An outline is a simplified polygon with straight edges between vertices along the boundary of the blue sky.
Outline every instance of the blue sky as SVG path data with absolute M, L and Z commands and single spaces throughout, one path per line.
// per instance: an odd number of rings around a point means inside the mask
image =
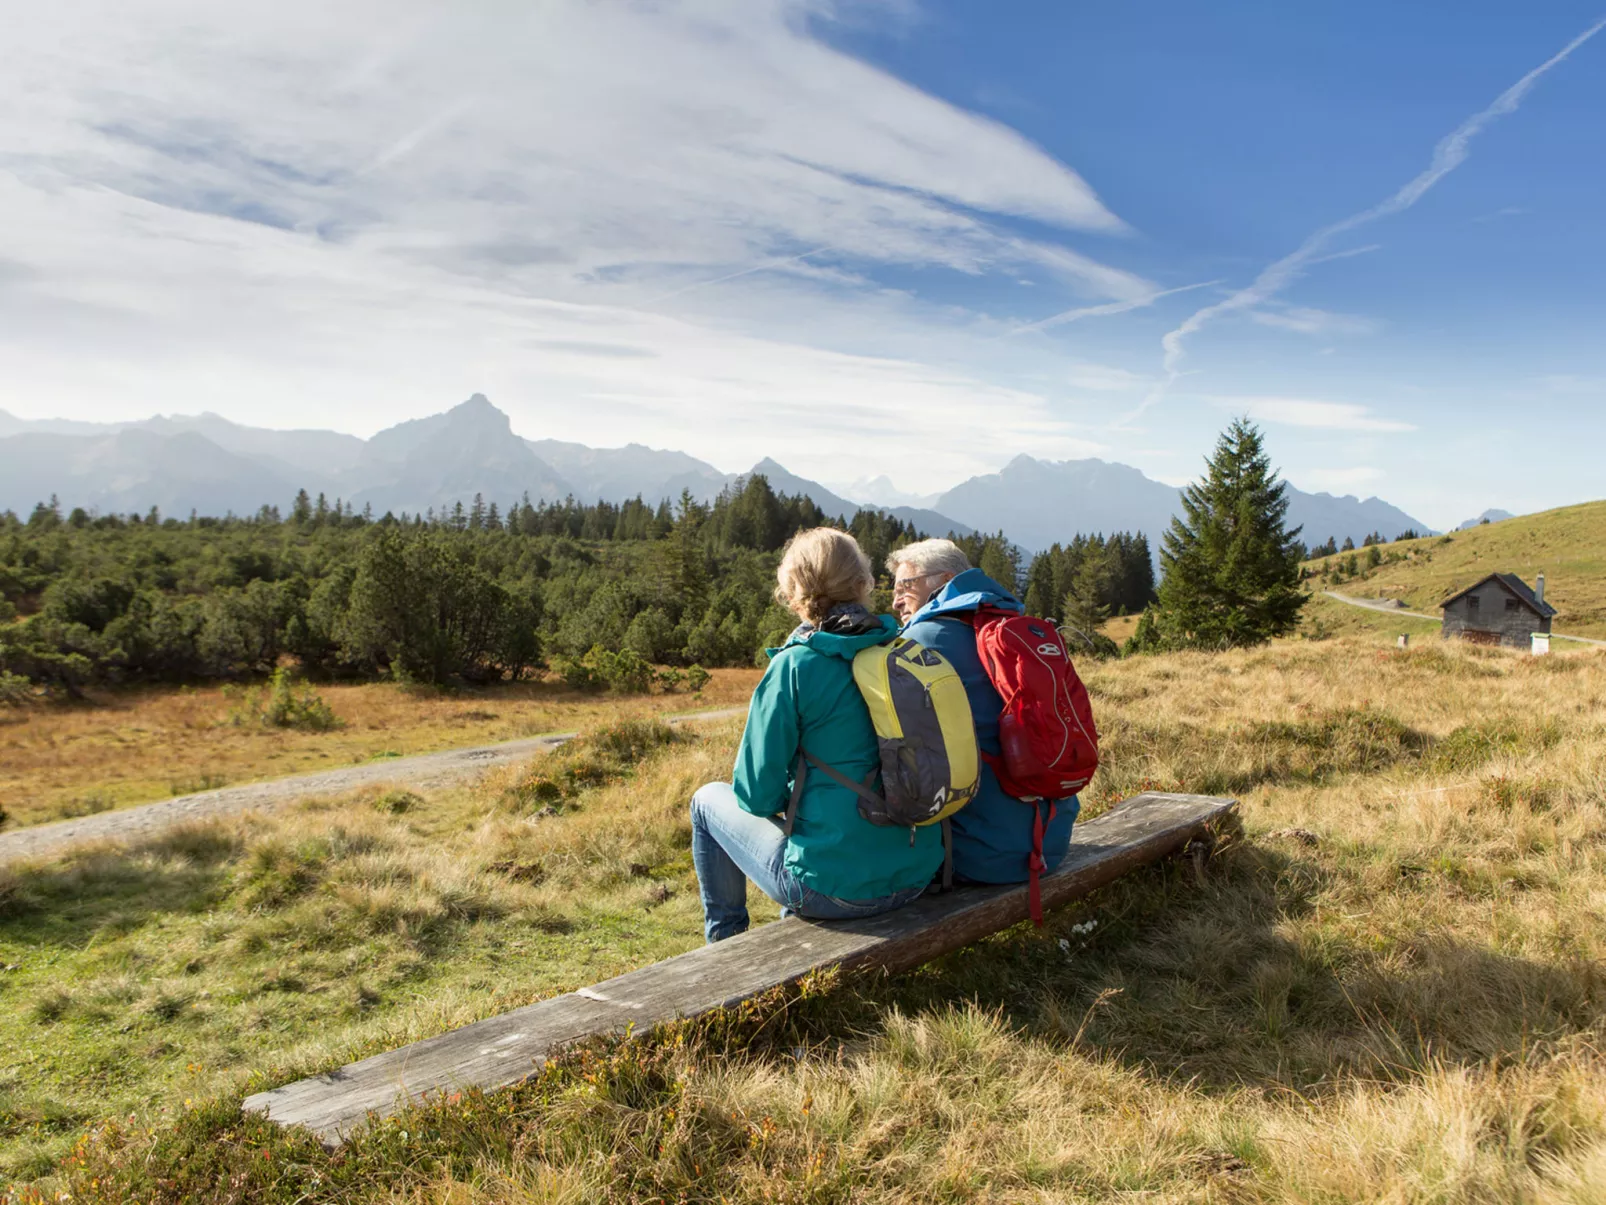
M 206 409 L 265 426 L 328 426 L 363 434 L 485 391 L 528 436 L 679 447 L 736 471 L 766 455 L 839 486 L 886 474 L 902 493 L 928 495 L 1023 452 L 1051 459 L 1096 455 L 1184 481 L 1233 412 L 1259 417 L 1276 460 L 1301 488 L 1380 495 L 1440 527 L 1492 506 L 1525 511 L 1606 494 L 1606 30 L 1578 42 L 1606 13 L 1580 4 L 977 4 L 952 0 L 675 0 L 535 5 L 287 2 L 248 14 L 193 0 L 66 0 L 25 13 L 0 56 L 0 406 L 24 417 L 122 418 Z

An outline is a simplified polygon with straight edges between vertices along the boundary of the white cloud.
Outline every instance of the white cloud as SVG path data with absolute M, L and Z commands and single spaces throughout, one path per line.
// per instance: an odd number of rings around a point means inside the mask
M 972 316 L 941 311 L 876 282 L 880 269 L 912 267 L 1035 279 L 1096 301 L 1148 298 L 1158 286 L 1053 238 L 1026 239 L 1009 227 L 1019 217 L 1064 232 L 1119 235 L 1126 229 L 1080 176 L 1004 125 L 948 104 L 825 44 L 808 24 L 871 6 L 794 0 L 570 0 L 532 5 L 290 0 L 271 6 L 218 5 L 197 0 L 59 0 L 11 14 L 0 55 L 0 406 L 96 418 L 207 408 L 266 425 L 315 424 L 365 432 L 484 390 L 531 430 L 606 444 L 633 438 L 694 448 L 735 468 L 782 451 L 801 472 L 814 457 L 838 472 L 875 468 L 875 435 L 916 428 L 946 475 L 990 469 L 1026 444 L 1070 456 L 1087 444 L 1035 394 L 983 382 L 955 350 Z M 864 466 L 830 453 L 830 423 L 864 423 Z
M 1119 367 L 1089 362 L 1076 362 L 1070 366 L 1065 378 L 1067 384 L 1074 388 L 1100 392 L 1129 392 L 1141 388 L 1149 383 L 1150 378 Z
M 1093 317 L 1117 315 L 1148 306 L 1165 297 L 1214 285 L 1219 281 L 1209 281 L 1165 290 L 1153 290 L 1113 302 L 1087 306 L 1081 306 L 1062 311 L 1042 320 L 1017 327 L 1007 333 L 1013 335 L 1039 331 Z
M 1374 333 L 1379 325 L 1373 320 L 1359 316 L 1306 307 L 1280 307 L 1273 309 L 1261 309 L 1248 312 L 1251 319 L 1260 324 L 1305 334 L 1320 335 Z
M 1223 408 L 1259 421 L 1310 429 L 1387 433 L 1409 432 L 1417 429 L 1413 424 L 1374 415 L 1367 407 L 1355 404 L 1296 398 L 1257 396 L 1212 396 L 1207 399 Z

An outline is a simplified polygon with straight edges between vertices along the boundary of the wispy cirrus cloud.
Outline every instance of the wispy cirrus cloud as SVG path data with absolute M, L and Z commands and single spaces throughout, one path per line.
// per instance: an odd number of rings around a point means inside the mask
M 1281 307 L 1273 309 L 1249 310 L 1249 317 L 1258 324 L 1309 335 L 1368 334 L 1378 330 L 1377 321 L 1358 315 L 1346 314 L 1308 307 Z
M 1214 285 L 1221 282 L 1213 280 L 1164 290 L 1150 290 L 1139 295 L 1108 303 L 1076 307 L 1062 311 L 1039 321 L 1016 327 L 1006 333 L 1012 335 L 1040 331 L 1092 317 L 1109 316 L 1128 312 L 1150 306 L 1162 298 Z
M 1317 430 L 1386 433 L 1410 432 L 1417 429 L 1414 424 L 1376 415 L 1365 405 L 1311 399 L 1270 396 L 1232 396 L 1206 395 L 1206 399 L 1221 408 L 1264 422 Z
M 1066 240 L 1128 232 L 1081 175 L 1005 124 L 948 103 L 818 37 L 821 22 L 913 16 L 908 0 L 554 0 L 536 5 L 379 0 L 224 7 L 201 0 L 61 0 L 12 15 L 0 53 L 0 264 L 0 402 L 121 418 L 132 408 L 229 409 L 235 417 L 367 431 L 484 389 L 530 428 L 598 442 L 610 434 L 672 442 L 694 412 L 705 453 L 734 464 L 797 434 L 796 416 L 836 404 L 868 407 L 873 430 L 918 413 L 938 423 L 936 459 L 954 476 L 990 468 L 1024 443 L 1074 447 L 1074 432 L 1041 399 L 967 372 L 941 341 L 969 321 L 883 283 L 893 271 L 1030 278 L 1095 304 L 1148 298 L 1159 286 Z M 976 409 L 994 401 L 1000 416 L 984 441 L 973 437 Z
M 1437 144 L 1428 166 L 1382 202 L 1314 231 L 1292 252 L 1264 268 L 1252 282 L 1222 300 L 1197 310 L 1162 338 L 1164 378 L 1134 412 L 1122 421 L 1131 421 L 1158 402 L 1179 376 L 1187 339 L 1226 314 L 1259 309 L 1300 278 L 1309 267 L 1323 259 L 1345 254 L 1330 250 L 1334 241 L 1343 235 L 1414 206 L 1437 183 L 1467 159 L 1473 139 L 1493 120 L 1516 111 L 1527 94 L 1542 78 L 1606 27 L 1606 18 L 1597 21 L 1499 95 L 1492 103 L 1467 118 Z

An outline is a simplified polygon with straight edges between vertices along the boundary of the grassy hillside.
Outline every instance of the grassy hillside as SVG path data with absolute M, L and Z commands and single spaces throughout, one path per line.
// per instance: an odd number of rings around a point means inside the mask
M 1442 626 L 1436 621 L 1401 613 L 1392 613 L 1351 606 L 1317 593 L 1305 604 L 1295 638 L 1320 639 L 1345 636 L 1360 638 L 1374 644 L 1394 646 L 1399 635 L 1408 635 L 1413 643 L 1425 640 L 1438 641 Z M 1353 590 L 1353 585 L 1335 587 L 1341 591 Z
M 336 1154 L 237 1114 L 241 1094 L 621 971 L 699 941 L 684 805 L 693 787 L 727 769 L 738 726 L 666 745 L 616 732 L 473 789 L 408 801 L 377 793 L 172 834 L 124 856 L 97 849 L 0 872 L 0 1159 L 11 1176 L 39 1179 L 14 1200 L 260 1202 L 920 1201 L 1599 1202 L 1606 1165 L 1606 650 L 1529 656 L 1434 644 L 1402 652 L 1344 637 L 1213 656 L 1177 654 L 1084 666 L 1105 736 L 1105 766 L 1084 800 L 1090 811 L 1149 785 L 1240 797 L 1245 835 L 1219 853 L 1201 881 L 1187 863 L 1144 870 L 1077 906 L 897 978 L 825 979 L 732 1015 L 561 1059 L 531 1086 L 485 1098 L 472 1093 L 407 1112 Z
M 1412 609 L 1435 615 L 1442 600 L 1491 572 L 1515 572 L 1531 585 L 1539 572 L 1546 574 L 1546 600 L 1560 612 L 1554 622 L 1555 631 L 1606 639 L 1606 500 L 1519 517 L 1450 534 L 1384 546 L 1384 554 L 1400 554 L 1400 558 L 1332 588 L 1361 597 L 1401 598 Z M 1311 562 L 1317 570 L 1344 562 L 1348 553 Z

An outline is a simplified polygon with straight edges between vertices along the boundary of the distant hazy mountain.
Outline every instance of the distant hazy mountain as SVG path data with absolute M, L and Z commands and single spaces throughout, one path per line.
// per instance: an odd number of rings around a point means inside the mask
M 765 458 L 751 469 L 749 474 L 763 474 L 777 493 L 807 496 L 829 516 L 849 519 L 861 509 L 877 509 L 914 524 L 917 529 L 934 537 L 950 534 L 967 535 L 974 530 L 971 526 L 935 511 L 921 508 L 864 506 L 844 498 L 816 482 L 796 476 L 771 458 Z
M 106 435 L 130 425 L 125 423 L 98 423 L 83 421 L 59 419 L 29 420 L 20 419 L 4 410 L 0 410 L 0 437 L 23 433 L 86 435 Z
M 1040 550 L 1080 533 L 1143 531 L 1154 545 L 1178 506 L 1178 490 L 1149 478 L 1135 468 L 1094 459 L 1058 462 L 1041 461 L 1021 454 L 997 473 L 972 478 L 939 496 L 935 508 L 983 531 L 1004 530 L 1013 540 L 1029 549 Z
M 255 513 L 264 503 L 286 503 L 293 494 L 296 485 L 270 467 L 230 452 L 196 432 L 161 433 L 129 426 L 100 436 L 68 435 L 32 431 L 0 438 L 0 507 L 25 514 L 37 503 L 57 494 L 65 508 L 80 506 L 104 512 L 144 512 L 155 504 L 166 515 L 185 516 L 193 509 L 210 515 Z
M 1457 530 L 1465 530 L 1481 525 L 1485 522 L 1493 523 L 1516 517 L 1510 512 L 1500 509 L 1491 508 L 1474 518 L 1466 520 L 1459 524 Z
M 634 442 L 622 448 L 594 449 L 582 444 L 552 440 L 526 440 L 530 449 L 574 487 L 576 499 L 586 502 L 605 501 L 617 503 L 640 496 L 649 503 L 678 498 L 686 488 L 700 501 L 711 500 L 733 477 L 684 452 L 652 449 Z
M 1370 534 L 1377 533 L 1390 542 L 1407 529 L 1428 535 L 1432 528 L 1379 498 L 1372 497 L 1362 500 L 1353 495 L 1337 496 L 1326 493 L 1307 494 L 1290 485 L 1289 524 L 1303 526 L 1302 537 L 1307 544 L 1322 543 L 1330 535 L 1341 544 L 1347 536 L 1358 545 Z
M 839 488 L 839 492 L 863 503 L 883 508 L 903 506 L 918 508 L 929 508 L 934 507 L 940 494 L 915 495 L 899 490 L 885 474 L 872 478 L 861 478 L 850 485 Z
M 290 478 L 309 475 L 309 489 L 315 481 L 320 486 L 336 479 L 356 465 L 364 449 L 364 441 L 354 436 L 326 430 L 277 430 L 242 426 L 209 412 L 194 416 L 159 416 L 129 425 L 161 434 L 171 434 L 188 431 L 198 434 L 232 453 L 265 462 L 276 462 Z
M 997 473 L 974 477 L 941 495 L 935 508 L 982 530 L 1003 530 L 1024 547 L 1038 551 L 1080 533 L 1142 531 L 1157 555 L 1160 537 L 1179 508 L 1179 489 L 1151 479 L 1133 467 L 1092 459 L 1049 463 L 1022 454 Z M 1330 534 L 1341 542 L 1347 536 L 1358 543 L 1375 529 L 1390 539 L 1410 527 L 1425 533 L 1428 527 L 1382 500 L 1306 493 L 1290 486 L 1289 524 L 1302 526 L 1307 543 L 1322 542 Z
M 519 500 L 526 491 L 533 500 L 557 501 L 576 490 L 512 432 L 509 418 L 479 393 L 469 399 L 442 414 L 405 422 L 379 432 L 365 443 L 351 475 L 361 486 L 346 496 L 359 508 L 370 504 L 377 513 L 449 508 L 456 502 L 469 503 L 476 494 L 503 507 Z
M 299 489 L 399 513 L 446 509 L 477 494 L 504 507 L 528 493 L 532 499 L 554 501 L 571 494 L 581 501 L 678 498 L 684 488 L 705 502 L 736 478 L 685 452 L 651 449 L 638 444 L 604 450 L 556 440 L 528 440 L 514 434 L 509 418 L 481 394 L 443 413 L 397 424 L 365 440 L 328 431 L 278 431 L 239 425 L 212 413 L 106 424 L 62 420 L 26 421 L 0 410 L 0 508 L 24 514 L 55 493 L 64 506 L 142 512 L 154 504 L 167 513 L 251 514 L 264 504 L 286 507 Z M 888 511 L 932 535 L 1002 530 L 1027 549 L 1038 550 L 1082 532 L 1143 531 L 1155 549 L 1178 504 L 1178 491 L 1128 466 L 1096 460 L 1047 462 L 1022 454 L 996 473 L 975 477 L 916 507 L 883 476 L 861 482 L 844 494 L 795 475 L 769 457 L 754 466 L 778 492 L 809 495 L 828 515 L 850 517 L 866 503 Z M 1426 533 L 1427 526 L 1380 499 L 1309 494 L 1290 488 L 1290 523 L 1303 525 L 1306 542 L 1360 540 L 1375 530 L 1390 539 L 1409 527 Z M 1491 520 L 1509 517 L 1504 511 L 1488 511 Z

